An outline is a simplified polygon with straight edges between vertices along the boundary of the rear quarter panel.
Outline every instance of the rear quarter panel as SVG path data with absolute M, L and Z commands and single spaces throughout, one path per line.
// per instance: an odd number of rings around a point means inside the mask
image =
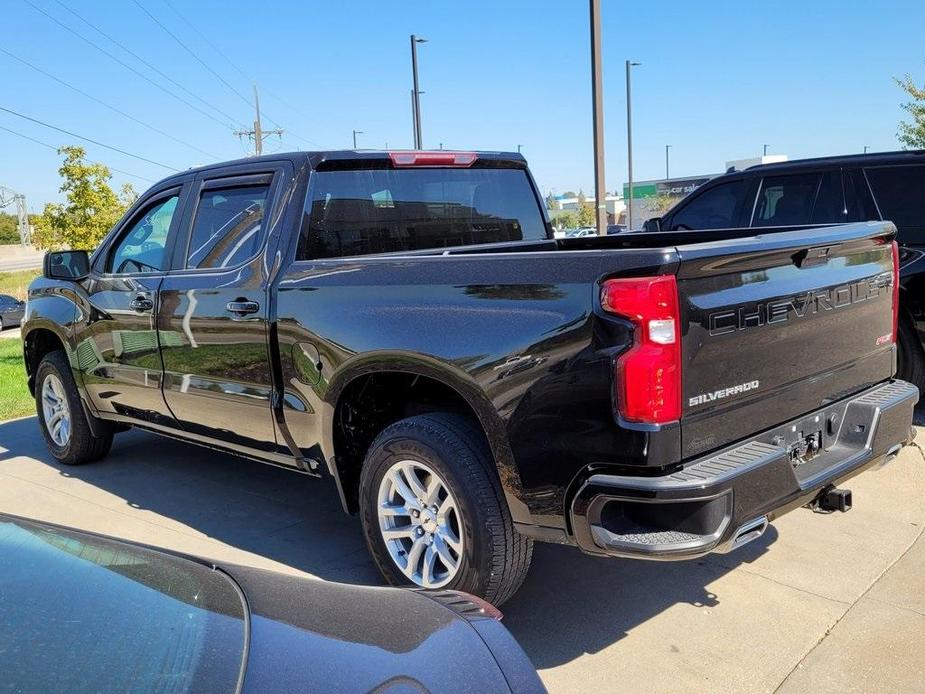
M 434 256 L 372 257 L 295 263 L 278 283 L 277 313 L 286 420 L 300 448 L 321 440 L 325 458 L 333 456 L 331 434 L 334 407 L 343 388 L 357 376 L 376 369 L 424 374 L 451 386 L 470 403 L 488 434 L 515 520 L 561 526 L 565 488 L 580 468 L 594 458 L 617 459 L 627 446 L 612 418 L 610 354 L 598 338 L 595 310 L 600 279 L 627 271 L 656 273 L 670 264 L 670 251 L 617 250 L 604 252 L 551 252 Z M 320 372 L 304 365 L 321 364 Z

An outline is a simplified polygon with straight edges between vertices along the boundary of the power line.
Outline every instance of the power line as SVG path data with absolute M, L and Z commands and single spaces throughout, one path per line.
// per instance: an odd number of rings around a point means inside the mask
M 35 10 L 105 55 L 136 75 L 182 103 L 225 128 L 234 129 L 234 122 L 230 125 L 221 121 L 216 117 L 156 82 L 141 72 L 62 22 L 29 0 L 22 0 Z
M 191 22 L 168 0 L 164 0 L 164 2 L 182 22 L 202 39 L 204 43 L 210 47 L 230 65 L 243 77 L 250 82 L 251 77 L 217 46 L 209 40 L 210 39 Z
M 69 88 L 85 97 L 138 124 L 152 131 L 214 159 L 218 159 L 218 157 L 190 143 L 184 141 L 154 126 L 134 117 L 118 108 L 86 92 L 64 80 L 48 72 L 0 47 L 0 52 L 51 79 Z
M 162 23 L 146 8 L 137 0 L 133 0 L 135 5 L 140 9 L 178 44 L 200 64 L 250 107 L 251 104 L 247 97 L 240 92 L 217 72 L 208 65 L 190 48 L 178 37 L 172 32 Z
M 68 135 L 91 143 L 130 157 L 164 168 L 174 171 L 180 170 L 170 166 L 126 151 L 121 149 L 98 141 L 93 139 L 53 125 L 10 109 L 0 106 L 0 110 L 7 113 Z
M 188 20 L 169 0 L 163 0 L 173 13 L 207 45 L 229 64 L 237 73 L 249 81 L 253 80 L 247 73 L 213 42 L 193 23 Z M 285 107 L 305 118 L 311 119 L 311 117 L 289 103 L 281 97 L 265 87 L 261 86 L 262 91 L 275 99 Z M 311 145 L 322 147 L 319 143 L 300 136 L 290 130 L 286 130 L 288 135 Z M 275 120 L 267 114 L 263 115 L 278 129 L 282 128 Z
M 204 99 L 199 95 L 188 89 L 128 47 L 91 22 L 60 0 L 54 0 L 58 5 L 95 31 L 133 57 L 147 67 L 187 94 L 234 123 L 237 119 Z
M 46 142 L 37 139 L 14 130 L 1 125 L 0 124 L 0 129 L 24 139 L 57 152 L 59 148 Z M 106 168 L 110 170 L 116 172 L 151 183 L 157 182 L 148 178 L 119 169 L 107 165 Z

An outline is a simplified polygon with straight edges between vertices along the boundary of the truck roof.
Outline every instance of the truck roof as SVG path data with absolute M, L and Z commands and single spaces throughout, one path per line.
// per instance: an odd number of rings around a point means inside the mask
M 362 161 L 367 161 L 372 165 L 382 165 L 390 161 L 392 153 L 418 153 L 417 150 L 397 150 L 322 150 L 312 151 L 278 152 L 257 157 L 248 157 L 196 166 L 166 177 L 162 182 L 193 173 L 205 172 L 240 164 L 251 164 L 257 162 L 278 162 L 282 160 L 289 160 L 297 167 L 306 164 L 314 169 L 323 168 L 338 168 L 338 164 L 355 164 Z M 526 159 L 518 152 L 490 151 L 424 150 L 420 152 L 430 155 L 444 154 L 450 156 L 456 153 L 475 154 L 478 161 L 491 162 L 493 166 L 520 168 L 526 168 Z

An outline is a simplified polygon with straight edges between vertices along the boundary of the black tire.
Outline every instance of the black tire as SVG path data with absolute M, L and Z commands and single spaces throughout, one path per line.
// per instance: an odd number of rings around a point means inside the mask
M 917 386 L 921 391 L 925 392 L 925 355 L 923 355 L 923 347 L 913 326 L 910 319 L 902 317 L 899 322 L 897 346 L 898 350 L 897 377 Z
M 373 442 L 364 461 L 360 482 L 360 513 L 368 547 L 382 575 L 391 585 L 412 585 L 391 557 L 381 534 L 377 512 L 379 486 L 388 469 L 401 460 L 416 460 L 432 467 L 445 482 L 457 503 L 462 518 L 463 549 L 458 570 L 451 582 L 442 588 L 466 591 L 499 606 L 515 593 L 525 579 L 532 557 L 532 541 L 516 531 L 506 504 L 491 453 L 481 429 L 466 417 L 447 413 L 433 413 L 403 419 L 387 427 Z
M 35 396 L 37 413 L 41 431 L 49 450 L 58 462 L 68 465 L 78 465 L 98 460 L 107 454 L 112 444 L 113 434 L 107 423 L 97 420 L 98 428 L 107 432 L 101 436 L 95 436 L 91 431 L 68 361 L 62 351 L 55 351 L 48 354 L 42 359 L 36 372 L 35 383 Z M 47 428 L 42 405 L 42 387 L 49 375 L 55 375 L 62 383 L 67 401 L 70 419 L 70 435 L 64 446 L 59 446 L 52 438 Z

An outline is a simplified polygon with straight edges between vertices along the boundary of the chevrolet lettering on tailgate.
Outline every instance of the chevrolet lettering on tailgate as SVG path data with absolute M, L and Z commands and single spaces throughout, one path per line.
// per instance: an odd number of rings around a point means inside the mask
M 808 315 L 841 308 L 877 297 L 883 290 L 892 286 L 892 277 L 890 273 L 882 273 L 874 277 L 825 289 L 816 290 L 792 297 L 769 302 L 756 304 L 754 308 L 742 306 L 737 309 L 720 311 L 709 315 L 709 332 L 711 336 L 721 335 L 751 328 L 803 318 Z

